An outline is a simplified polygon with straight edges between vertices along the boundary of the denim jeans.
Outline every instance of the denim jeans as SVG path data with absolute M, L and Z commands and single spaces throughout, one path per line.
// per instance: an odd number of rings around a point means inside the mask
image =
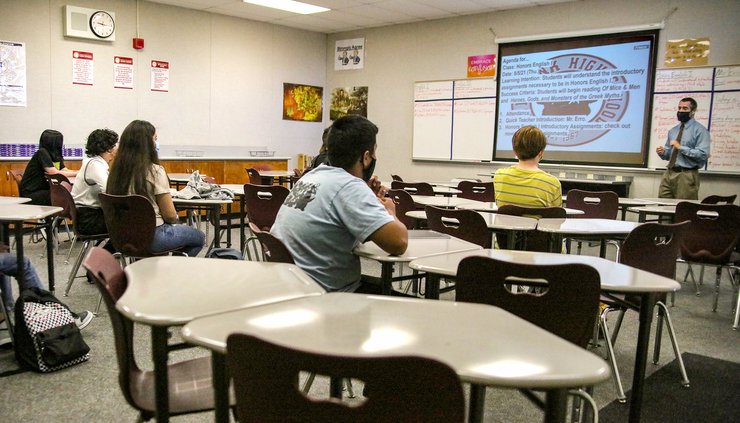
M 8 310 L 13 310 L 14 302 L 9 276 L 15 277 L 18 273 L 17 256 L 13 253 L 0 253 L 0 289 L 2 292 L 2 300 Z M 23 284 L 19 285 L 20 291 L 34 287 L 43 288 L 41 281 L 32 264 L 28 257 L 24 257 L 24 266 L 25 276 Z
M 164 223 L 156 228 L 154 238 L 151 245 L 152 252 L 160 252 L 178 249 L 184 247 L 185 253 L 191 257 L 195 257 L 200 252 L 204 245 L 205 241 L 205 235 L 200 231 L 190 226 L 179 224 L 170 224 Z

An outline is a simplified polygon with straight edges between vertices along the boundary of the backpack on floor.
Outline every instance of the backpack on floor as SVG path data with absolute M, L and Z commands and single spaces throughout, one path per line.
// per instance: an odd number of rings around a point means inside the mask
M 83 339 L 70 310 L 48 291 L 37 288 L 23 290 L 15 306 L 15 322 L 14 345 L 16 359 L 22 367 L 41 372 L 50 372 L 81 363 L 88 360 L 90 349 Z
M 243 260 L 243 257 L 241 251 L 231 248 L 212 248 L 206 255 L 207 258 L 227 259 L 234 260 Z

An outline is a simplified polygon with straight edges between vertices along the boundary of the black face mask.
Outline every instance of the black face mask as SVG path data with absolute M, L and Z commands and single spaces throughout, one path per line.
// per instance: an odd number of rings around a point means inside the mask
M 678 113 L 677 111 L 677 118 L 680 122 L 685 123 L 689 121 L 691 119 L 690 112 L 683 112 L 679 111 Z
M 376 160 L 374 157 L 368 167 L 363 169 L 363 180 L 368 183 L 370 179 L 373 175 L 376 164 Z

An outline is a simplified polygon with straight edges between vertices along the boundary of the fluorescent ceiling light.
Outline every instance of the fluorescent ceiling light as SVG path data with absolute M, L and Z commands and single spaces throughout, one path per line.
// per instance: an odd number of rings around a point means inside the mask
M 290 12 L 302 14 L 310 14 L 329 11 L 330 9 L 305 3 L 291 0 L 243 0 L 243 2 L 271 8 L 278 9 Z

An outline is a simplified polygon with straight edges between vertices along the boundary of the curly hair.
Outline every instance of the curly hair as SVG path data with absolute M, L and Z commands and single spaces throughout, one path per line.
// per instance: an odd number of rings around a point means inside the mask
M 89 157 L 97 156 L 112 149 L 118 141 L 118 134 L 112 130 L 105 128 L 107 129 L 97 129 L 91 132 L 88 137 L 85 149 L 85 154 Z

